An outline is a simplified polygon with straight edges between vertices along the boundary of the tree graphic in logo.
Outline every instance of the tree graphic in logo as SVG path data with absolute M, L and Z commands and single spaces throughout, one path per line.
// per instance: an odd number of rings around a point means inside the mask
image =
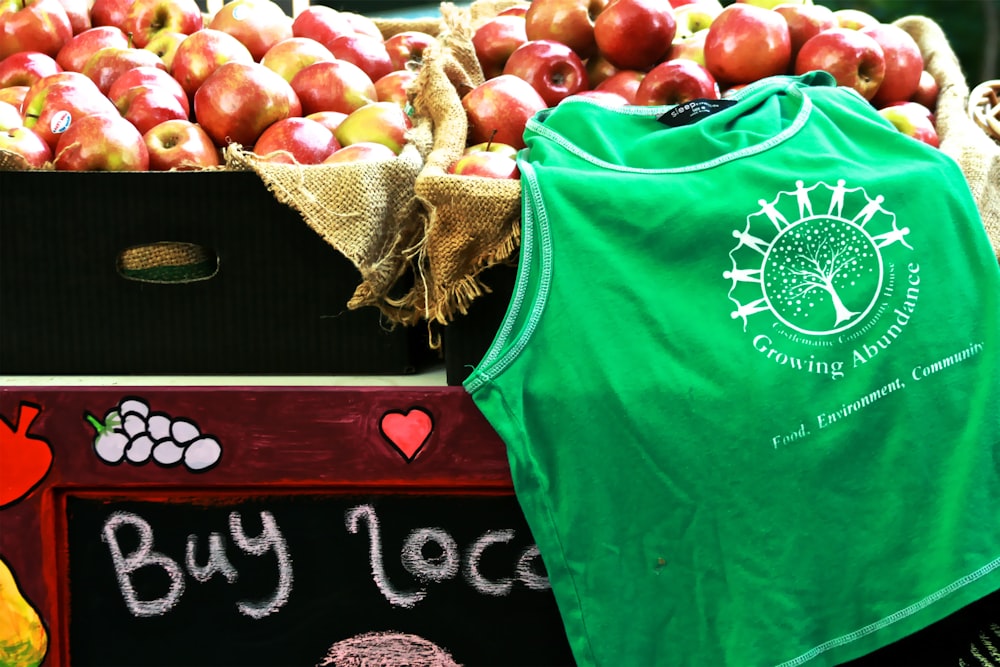
M 732 282 L 728 297 L 737 305 L 731 317 L 742 319 L 746 330 L 748 316 L 767 311 L 790 328 L 801 333 L 820 336 L 841 332 L 860 323 L 876 304 L 883 287 L 884 269 L 881 247 L 897 242 L 909 248 L 905 240 L 909 228 L 898 229 L 895 214 L 883 209 L 883 196 L 869 197 L 863 188 L 847 188 L 844 179 L 833 185 L 820 182 L 808 187 L 798 180 L 795 190 L 781 192 L 772 201 L 758 200 L 759 210 L 747 216 L 745 228 L 732 231 L 737 243 L 729 253 L 733 266 L 722 275 Z

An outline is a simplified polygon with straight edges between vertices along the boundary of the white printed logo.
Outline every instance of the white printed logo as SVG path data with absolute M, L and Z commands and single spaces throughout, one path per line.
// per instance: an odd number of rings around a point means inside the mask
M 736 305 L 731 314 L 752 337 L 753 348 L 778 364 L 835 378 L 842 377 L 846 366 L 863 364 L 891 343 L 908 322 L 919 295 L 919 266 L 910 261 L 905 278 L 887 254 L 914 250 L 908 242 L 909 227 L 900 227 L 895 214 L 885 208 L 883 195 L 870 196 L 862 187 L 848 187 L 844 178 L 831 185 L 821 181 L 808 187 L 800 179 L 793 190 L 779 192 L 775 198 L 758 200 L 759 209 L 747 216 L 745 226 L 732 232 L 737 243 L 729 253 L 732 267 L 722 273 L 731 284 L 728 297 Z M 883 318 L 895 314 L 875 350 L 854 351 L 852 362 L 844 357 L 843 348 Z M 891 302 L 901 280 L 907 282 L 906 299 L 893 310 Z

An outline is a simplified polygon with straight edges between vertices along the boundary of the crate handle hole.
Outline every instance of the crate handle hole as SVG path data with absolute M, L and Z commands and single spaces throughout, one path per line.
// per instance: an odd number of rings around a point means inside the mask
M 142 282 L 167 284 L 188 283 L 210 279 L 218 273 L 219 259 L 215 251 L 198 244 L 184 242 L 162 241 L 153 243 L 132 246 L 122 251 L 117 258 L 117 271 L 124 279 Z

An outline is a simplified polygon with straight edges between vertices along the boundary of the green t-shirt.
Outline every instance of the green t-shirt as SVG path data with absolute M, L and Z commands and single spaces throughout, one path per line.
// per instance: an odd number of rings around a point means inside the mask
M 733 104 L 707 114 L 702 107 L 604 107 L 592 100 L 567 101 L 532 118 L 521 155 L 523 228 L 516 291 L 495 342 L 464 385 L 507 446 L 516 493 L 541 552 L 577 663 L 616 666 L 831 665 L 869 654 L 1000 588 L 1000 272 L 962 173 L 947 155 L 897 132 L 859 96 L 817 71 L 800 77 L 774 77 L 742 89 Z M 668 110 L 674 126 L 657 121 Z

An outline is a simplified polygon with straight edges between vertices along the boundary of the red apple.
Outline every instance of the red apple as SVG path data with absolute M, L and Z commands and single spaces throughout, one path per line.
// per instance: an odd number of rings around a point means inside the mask
M 22 126 L 0 131 L 0 150 L 11 152 L 19 155 L 29 167 L 42 168 L 52 159 L 52 151 L 46 142 L 32 129 Z
M 186 116 L 190 114 L 190 107 L 188 98 L 180 83 L 164 70 L 154 67 L 143 66 L 131 69 L 119 76 L 108 90 L 107 96 L 118 106 L 120 100 L 130 88 L 141 86 L 154 86 L 166 88 L 177 100 L 184 110 Z
M 435 41 L 435 37 L 425 32 L 414 30 L 405 30 L 387 37 L 384 41 L 385 48 L 389 54 L 393 69 L 398 70 L 411 68 L 418 69 L 423 60 L 423 51 Z
M 409 91 L 418 77 L 418 73 L 411 69 L 401 69 L 389 73 L 374 82 L 377 101 L 392 101 L 405 108 L 409 103 Z
M 635 97 L 638 89 L 646 75 L 646 72 L 635 70 L 620 70 L 593 88 L 598 91 L 609 92 L 614 93 L 626 99 L 629 104 L 634 104 Z
M 161 123 L 168 120 L 188 120 L 188 114 L 172 92 L 163 87 L 152 85 L 140 85 L 128 89 L 116 102 L 116 106 L 123 117 L 134 125 L 141 134 Z
M 877 42 L 883 51 L 885 63 L 885 75 L 882 84 L 871 100 L 877 108 L 894 102 L 910 100 L 918 88 L 924 65 L 922 56 L 918 46 L 912 36 L 900 27 L 890 23 L 881 23 L 858 30 L 863 34 L 870 36 Z
M 871 100 L 883 82 L 886 72 L 885 62 L 881 48 L 874 39 L 860 31 L 837 27 L 823 31 L 811 38 L 802 46 L 796 59 L 794 70 L 796 74 L 802 74 L 814 70 L 826 70 L 837 80 L 838 85 L 853 88 L 867 100 Z
M 675 37 L 671 45 L 671 48 L 666 57 L 666 60 L 681 59 L 686 59 L 697 63 L 702 66 L 705 66 L 705 45 L 708 33 L 708 29 L 704 29 L 683 37 Z
M 360 68 L 344 59 L 314 63 L 304 68 L 289 83 L 299 98 L 303 114 L 307 115 L 319 111 L 336 111 L 349 113 L 378 99 L 378 94 L 374 84 L 368 75 Z
M 474 32 L 472 38 L 472 43 L 485 78 L 489 79 L 500 75 L 508 59 L 515 49 L 528 41 L 526 33 L 526 21 L 523 15 L 511 15 L 507 14 L 494 17 L 481 24 Z
M 486 151 L 473 151 L 464 153 L 449 167 L 448 172 L 456 175 L 473 176 L 489 178 L 519 178 L 519 171 L 515 159 L 500 152 Z
M 8 56 L 0 61 L 0 88 L 5 88 L 10 86 L 25 85 L 30 86 L 36 81 L 48 75 L 57 73 L 64 70 L 52 56 L 37 51 L 23 51 Z
M 516 76 L 528 82 L 541 96 L 547 106 L 554 106 L 565 97 L 590 88 L 587 72 L 584 63 L 572 49 L 564 44 L 550 40 L 529 40 L 516 49 L 507 61 L 502 73 Z
M 70 22 L 72 32 L 73 36 L 93 27 L 90 12 L 91 7 L 89 0 L 60 0 Z
M 75 122 L 62 134 L 54 151 L 54 165 L 56 170 L 87 171 L 147 171 L 149 166 L 149 155 L 141 134 L 131 123 L 115 113 L 100 113 L 87 116 Z
M 352 112 L 340 124 L 334 133 L 342 147 L 362 142 L 382 143 L 391 149 L 398 155 L 407 142 L 406 133 L 413 126 L 410 118 L 397 104 L 390 102 L 373 102 Z
M 928 70 L 922 70 L 917 89 L 910 100 L 919 103 L 923 105 L 933 112 L 936 108 L 937 102 L 940 90 L 940 87 L 933 75 Z
M 374 20 L 367 16 L 356 12 L 346 11 L 341 11 L 342 16 L 348 20 L 352 27 L 355 33 L 368 36 L 378 40 L 384 40 L 384 37 Z
M 862 28 L 879 24 L 879 20 L 870 14 L 861 10 L 852 8 L 834 10 L 834 15 L 838 22 L 838 26 L 847 29 L 858 30 Z
M 529 119 L 548 106 L 542 97 L 529 83 L 518 77 L 506 73 L 488 80 L 469 91 L 461 99 L 462 105 L 467 114 L 469 129 L 468 144 L 492 141 L 509 144 L 517 148 L 523 148 L 525 144 L 523 138 L 524 130 Z
M 768 10 L 774 9 L 781 4 L 797 4 L 802 5 L 811 3 L 812 0 L 785 0 L 736 0 L 737 3 L 743 3 L 756 6 Z
M 682 104 L 695 99 L 717 99 L 720 95 L 719 86 L 706 68 L 691 60 L 685 59 L 678 59 L 661 63 L 652 68 L 640 84 L 636 92 L 634 104 L 647 106 L 654 105 L 673 105 Z
M 595 37 L 595 20 L 609 4 L 609 0 L 533 0 L 525 13 L 526 35 L 529 40 L 548 39 L 561 42 L 573 49 L 583 59 L 587 59 L 597 51 L 597 45 Z
M 195 0 L 133 0 L 124 20 L 122 30 L 131 36 L 135 47 L 141 48 L 146 46 L 153 37 L 162 31 L 190 34 L 203 27 L 203 16 L 200 8 Z
M 6 102 L 0 102 L 0 131 L 5 131 L 16 127 L 20 127 L 24 125 L 24 120 L 18 107 Z
M 71 23 L 63 6 L 59 0 L 5 0 L 0 6 L 0 60 L 20 51 L 35 51 L 43 53 L 54 58 L 62 47 L 73 35 Z
M 726 84 L 748 83 L 770 76 L 786 73 L 791 61 L 791 42 L 788 24 L 779 13 L 749 4 L 741 3 L 727 6 L 714 20 L 706 37 L 705 50 L 706 66 L 716 80 Z
M 939 147 L 939 136 L 932 120 L 933 116 L 929 109 L 923 105 L 915 102 L 907 101 L 883 107 L 878 110 L 879 114 L 894 125 L 900 132 L 929 145 L 933 147 Z
M 590 99 L 606 107 L 617 106 L 623 106 L 629 104 L 629 100 L 617 93 L 611 91 L 591 89 L 592 90 L 586 90 L 564 99 L 563 102 L 570 99 L 581 98 L 585 98 Z
M 247 47 L 236 38 L 225 32 L 210 28 L 204 28 L 192 34 L 180 44 L 174 56 L 171 74 L 181 85 L 189 96 L 193 97 L 197 89 L 218 67 L 227 62 L 253 63 L 254 59 Z
M 373 82 L 377 80 L 394 69 L 388 52 L 383 41 L 366 35 L 355 34 L 336 38 L 330 45 L 330 50 L 337 59 L 344 60 L 356 65 L 366 73 Z
M 186 39 L 188 35 L 182 33 L 170 31 L 160 31 L 147 43 L 144 49 L 150 51 L 159 57 L 168 71 L 172 71 L 173 61 L 177 50 L 182 42 Z
M 88 115 L 102 113 L 118 115 L 117 110 L 113 104 L 97 87 L 93 81 L 81 73 L 64 71 L 41 79 L 28 89 L 22 107 L 22 114 L 25 120 L 25 126 L 33 129 L 54 151 L 60 135 L 77 122 Z
M 488 141 L 467 146 L 463 151 L 463 155 L 478 152 L 494 152 L 502 154 L 515 160 L 519 149 L 511 145 L 493 141 Z
M 585 61 L 589 84 L 591 88 L 595 88 L 604 81 L 615 74 L 620 70 L 611 63 L 601 54 L 597 53 Z
M 323 164 L 348 163 L 392 159 L 396 158 L 396 153 L 385 144 L 373 142 L 358 142 L 341 148 L 333 152 L 324 160 Z
M 254 60 L 258 62 L 273 45 L 283 40 L 294 36 L 292 30 L 292 20 L 278 4 L 269 0 L 234 0 L 223 5 L 211 20 L 209 27 L 232 35 L 245 45 L 252 55 Z
M 104 26 L 116 27 L 120 29 L 123 27 L 125 18 L 128 12 L 133 0 L 94 0 L 91 9 L 90 14 L 93 27 Z
M 340 36 L 354 34 L 354 29 L 349 19 L 331 7 L 323 5 L 310 5 L 295 16 L 292 27 L 294 37 L 307 37 L 315 40 L 328 48 L 335 38 Z
M 671 6 L 663 0 L 614 0 L 598 15 L 594 23 L 594 34 L 598 51 L 619 69 L 647 70 L 667 55 L 676 32 L 676 21 Z
M 253 151 L 265 161 L 290 164 L 320 164 L 334 151 L 341 147 L 335 136 L 328 128 L 314 120 L 298 117 L 280 120 L 269 126 L 261 135 L 254 146 Z
M 147 131 L 143 136 L 149 155 L 149 169 L 157 171 L 178 170 L 194 170 L 219 166 L 221 162 L 218 150 L 212 140 L 200 126 L 190 120 L 167 120 Z
M 500 10 L 497 14 L 498 16 L 503 15 L 512 15 L 524 17 L 527 11 L 528 6 L 526 2 L 525 4 L 516 4 Z
M 335 59 L 333 53 L 319 42 L 311 38 L 303 37 L 291 37 L 275 44 L 268 50 L 260 61 L 265 66 L 274 71 L 290 82 L 299 71 L 312 64 L 323 61 L 331 61 Z
M 158 56 L 150 51 L 138 48 L 105 47 L 94 54 L 83 67 L 82 73 L 92 79 L 102 93 L 106 95 L 111 86 L 120 75 L 133 68 L 144 66 L 158 68 L 166 71 L 166 66 Z
M 8 103 L 21 110 L 24 99 L 29 89 L 29 86 L 22 85 L 20 86 L 9 86 L 4 88 L 0 88 L 0 101 Z
M 125 48 L 129 46 L 129 41 L 127 36 L 120 28 L 112 26 L 97 26 L 73 36 L 60 50 L 56 57 L 56 61 L 64 70 L 80 72 L 91 56 L 102 48 L 111 47 Z
M 304 117 L 318 122 L 334 133 L 339 126 L 348 115 L 347 113 L 332 111 L 320 111 L 305 115 Z
M 290 84 L 278 74 L 258 63 L 245 63 L 229 61 L 218 67 L 197 90 L 194 96 L 194 116 L 217 145 L 224 146 L 230 143 L 252 146 L 267 127 L 281 119 L 301 114 L 301 106 Z
M 774 10 L 783 16 L 788 24 L 791 41 L 791 58 L 793 63 L 802 46 L 807 40 L 826 29 L 838 27 L 838 22 L 831 9 L 823 5 L 792 3 L 785 2 L 776 6 Z

